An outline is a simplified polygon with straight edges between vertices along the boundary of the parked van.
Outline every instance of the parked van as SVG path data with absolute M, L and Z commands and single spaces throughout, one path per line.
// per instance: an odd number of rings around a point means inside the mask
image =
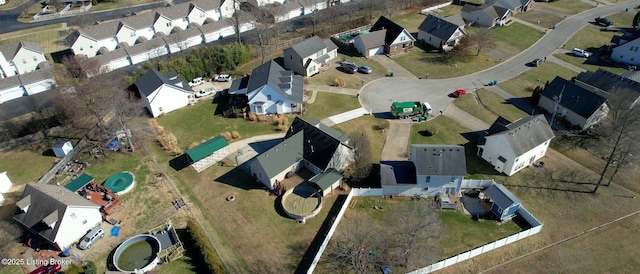
M 82 239 L 78 246 L 81 249 L 89 249 L 99 238 L 103 238 L 104 236 L 104 230 L 100 227 L 98 226 L 89 231 Z

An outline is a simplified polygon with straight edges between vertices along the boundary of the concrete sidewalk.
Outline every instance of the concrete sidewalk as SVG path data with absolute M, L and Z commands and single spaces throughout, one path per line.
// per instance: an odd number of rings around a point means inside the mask
M 362 107 L 357 109 L 356 109 L 338 114 L 322 120 L 323 123 L 329 126 L 331 126 L 345 122 L 354 119 L 361 117 L 361 116 L 369 114 L 369 112 L 363 108 Z
M 385 55 L 373 55 L 375 56 L 370 56 L 369 58 L 377 62 L 390 72 L 394 72 L 394 77 L 403 77 L 416 78 L 416 76 L 412 73 L 403 67 L 398 64 L 392 59 L 388 57 Z

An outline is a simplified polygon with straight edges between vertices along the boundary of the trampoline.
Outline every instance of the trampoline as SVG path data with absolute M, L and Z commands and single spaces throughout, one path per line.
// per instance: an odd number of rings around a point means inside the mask
M 132 173 L 128 172 L 121 172 L 113 175 L 106 180 L 103 185 L 117 195 L 121 195 L 130 191 L 134 187 L 135 183 L 134 178 Z

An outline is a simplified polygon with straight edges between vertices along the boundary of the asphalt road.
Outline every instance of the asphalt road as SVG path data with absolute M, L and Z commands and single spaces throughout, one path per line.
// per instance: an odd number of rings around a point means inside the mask
M 5 33 L 23 30 L 31 28 L 53 24 L 66 23 L 70 25 L 74 25 L 74 22 L 93 22 L 113 19 L 122 17 L 127 13 L 158 8 L 166 5 L 166 1 L 162 1 L 136 6 L 128 7 L 124 7 L 116 9 L 97 12 L 91 12 L 79 15 L 59 18 L 49 20 L 35 21 L 26 23 L 17 21 L 18 17 L 22 11 L 39 2 L 39 0 L 31 0 L 14 9 L 0 11 L 0 34 Z M 174 0 L 173 3 L 176 4 L 187 2 L 189 0 Z
M 393 101 L 424 101 L 429 102 L 433 109 L 433 116 L 440 115 L 446 106 L 455 99 L 447 97 L 453 91 L 461 88 L 469 91 L 481 88 L 487 83 L 493 80 L 504 81 L 513 78 L 530 69 L 537 69 L 526 66 L 534 59 L 549 56 L 557 49 L 561 47 L 577 31 L 597 17 L 602 17 L 621 12 L 628 8 L 630 12 L 636 12 L 632 9 L 638 4 L 633 1 L 599 6 L 568 18 L 556 25 L 556 29 L 548 31 L 544 36 L 528 49 L 517 55 L 491 68 L 468 75 L 445 79 L 420 79 L 404 77 L 388 77 L 368 83 L 362 90 L 360 96 L 360 101 L 364 108 L 368 110 L 378 117 L 390 117 L 389 109 Z

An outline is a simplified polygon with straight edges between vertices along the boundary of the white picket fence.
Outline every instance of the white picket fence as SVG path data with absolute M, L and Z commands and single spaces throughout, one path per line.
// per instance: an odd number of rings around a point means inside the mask
M 86 6 L 84 6 L 76 10 L 69 11 L 71 7 L 71 4 L 69 4 L 61 11 L 57 13 L 49 14 L 45 14 L 49 8 L 48 7 L 50 6 L 46 6 L 43 10 L 39 12 L 35 15 L 33 16 L 34 20 L 38 20 L 51 19 L 58 18 L 64 16 L 69 16 L 75 14 L 87 12 L 92 6 L 91 2 Z
M 453 2 L 454 1 L 446 3 L 445 3 L 438 5 L 426 8 L 422 10 L 421 9 L 421 13 L 426 15 L 432 11 L 438 9 L 442 8 L 443 7 L 451 5 Z
M 493 242 L 465 252 L 422 268 L 409 272 L 409 274 L 415 274 L 430 273 L 474 257 L 512 243 L 530 236 L 536 234 L 541 231 L 543 224 L 541 223 L 522 206 L 516 213 L 522 217 L 531 225 L 531 228 Z M 347 197 L 335 220 L 327 234 L 321 246 L 316 254 L 312 263 L 307 271 L 310 274 L 314 271 L 323 253 L 351 202 L 353 197 L 362 196 L 382 196 L 382 188 L 355 188 L 350 191 Z M 493 180 L 464 180 L 470 185 L 483 186 L 488 182 L 492 184 Z

